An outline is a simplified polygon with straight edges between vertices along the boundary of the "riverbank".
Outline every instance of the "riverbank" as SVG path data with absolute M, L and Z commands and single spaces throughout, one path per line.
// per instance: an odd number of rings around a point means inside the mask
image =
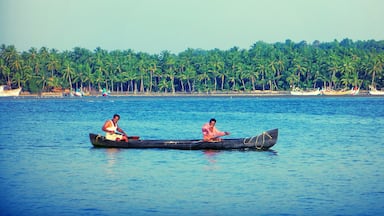
M 253 91 L 251 92 L 207 92 L 185 93 L 180 92 L 172 93 L 170 92 L 166 93 L 162 92 L 150 93 L 111 93 L 110 96 L 158 96 L 162 97 L 166 96 L 167 97 L 171 96 L 180 97 L 194 96 L 199 97 L 203 97 L 210 96 L 214 97 L 231 96 L 235 96 L 233 97 L 240 96 L 286 96 L 290 95 L 290 91 Z
M 168 92 L 167 93 L 163 92 L 155 92 L 149 93 L 147 92 L 143 93 L 121 92 L 113 92 L 108 95 L 110 97 L 288 97 L 292 97 L 290 91 L 272 91 L 266 90 L 264 91 L 258 90 L 256 91 L 244 92 L 238 91 L 240 92 L 206 92 L 186 93 L 178 92 L 174 93 Z M 54 92 L 46 92 L 39 94 L 32 94 L 28 92 L 22 92 L 19 97 L 24 97 L 47 98 L 65 98 L 72 97 L 66 94 Z M 355 96 L 371 96 L 367 90 L 360 90 L 359 94 Z M 96 97 L 102 97 L 101 93 L 95 92 L 87 94 L 85 97 L 89 96 Z M 297 97 L 304 97 L 302 96 L 294 96 Z M 349 95 L 343 95 L 346 96 L 351 96 Z M 73 96 L 74 97 L 78 96 Z
M 202 93 L 204 92 L 189 93 L 175 92 L 177 93 L 165 92 L 154 92 L 150 93 L 146 92 L 142 93 L 136 92 L 137 93 L 127 92 L 112 92 L 107 96 L 114 97 L 141 97 L 145 96 L 152 97 L 180 97 L 195 96 L 199 97 L 212 96 L 266 96 L 286 96 L 290 95 L 290 91 L 253 91 L 251 92 L 210 92 Z M 28 92 L 23 92 L 19 95 L 22 97 L 43 97 L 41 98 L 50 97 L 71 97 L 67 94 L 54 92 L 45 92 L 38 94 L 32 94 Z M 97 92 L 93 92 L 88 94 L 84 96 L 91 96 L 98 97 L 103 95 Z

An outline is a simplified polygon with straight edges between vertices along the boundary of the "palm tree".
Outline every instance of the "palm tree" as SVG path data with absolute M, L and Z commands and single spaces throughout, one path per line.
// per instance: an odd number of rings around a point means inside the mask
M 194 85 L 191 84 L 194 83 L 194 80 L 196 76 L 196 72 L 195 68 L 191 65 L 190 65 L 188 66 L 187 66 L 184 72 L 184 74 L 183 74 L 185 79 L 187 83 L 188 88 L 188 92 L 193 92 L 194 90 Z
M 27 83 L 29 83 L 33 77 L 33 71 L 30 65 L 26 64 L 25 64 L 22 70 L 22 74 L 20 82 L 20 86 L 23 86 L 23 89 L 27 90 L 26 89 L 25 87 L 27 87 Z M 30 90 L 29 88 L 28 90 Z
M 124 75 L 125 79 L 127 82 L 127 91 L 130 91 L 135 93 L 136 95 L 137 90 L 137 86 L 136 81 L 138 77 L 137 73 L 135 72 L 137 71 L 129 71 L 124 73 L 127 73 L 125 74 Z
M 262 84 L 262 90 L 264 91 L 265 89 L 266 79 L 268 64 L 266 61 L 267 60 L 262 59 L 258 64 L 257 69 L 256 67 L 257 72 L 256 73 L 260 74 L 261 77 L 259 82 Z
M 224 82 L 224 78 L 226 78 L 221 76 L 223 76 L 224 62 L 218 50 L 214 50 L 208 53 L 208 71 L 212 74 L 212 78 L 214 81 L 214 91 L 218 90 L 217 89 L 217 83 L 218 83 L 216 78 L 222 79 L 222 82 Z
M 21 78 L 20 75 L 23 65 L 23 61 L 20 56 L 21 55 L 17 55 L 13 61 L 10 67 L 11 71 L 14 75 L 18 74 L 19 76 L 18 80 L 22 79 Z M 19 88 L 20 86 L 20 82 L 17 82 L 18 86 Z
M 61 87 L 60 80 L 58 77 L 54 76 L 55 77 L 49 77 L 46 82 L 47 86 L 54 87 L 54 88 Z
M 60 64 L 58 60 L 55 55 L 50 55 L 49 61 L 47 65 L 48 72 L 49 71 L 51 71 L 51 77 L 53 77 L 56 72 L 60 67 Z
M 278 56 L 276 61 L 272 61 L 273 63 L 273 67 L 271 64 L 272 72 L 273 70 L 275 74 L 274 77 L 274 87 L 277 91 L 279 88 L 279 81 L 281 78 L 281 74 L 285 69 L 284 55 L 283 57 L 282 54 L 278 53 Z
M 85 63 L 82 68 L 83 74 L 83 81 L 86 83 L 88 83 L 88 92 L 91 92 L 92 88 L 92 83 L 94 82 L 93 77 L 93 76 L 90 65 L 87 63 Z
M 166 77 L 170 79 L 171 89 L 172 93 L 175 93 L 175 82 L 174 84 L 175 78 L 176 73 L 175 75 L 176 70 L 175 69 L 176 63 L 175 56 L 171 54 L 171 53 L 167 51 L 163 51 L 162 54 L 162 68 L 163 72 L 165 72 Z M 164 80 L 163 82 L 162 81 L 164 87 Z
M 148 86 L 148 84 L 144 81 L 147 80 L 147 74 L 148 68 L 147 63 L 149 58 L 148 57 L 145 53 L 139 53 L 138 56 L 137 66 L 137 70 L 139 74 L 140 80 L 140 87 L 139 92 L 145 92 L 145 86 Z
M 6 47 L 4 46 L 2 47 L 1 58 L 3 58 L 7 64 L 9 66 L 18 55 L 17 51 L 15 47 L 16 46 L 11 45 Z
M 340 61 L 338 57 L 335 53 L 332 53 L 328 61 L 328 71 L 331 73 L 329 77 L 328 75 L 328 79 L 330 80 L 329 84 L 329 88 L 331 89 L 335 86 L 338 79 L 337 79 L 336 75 L 340 70 L 339 61 Z
M 376 75 L 382 75 L 384 68 L 384 61 L 383 54 L 379 55 L 374 55 L 374 56 L 370 58 L 370 61 L 368 70 L 368 74 L 370 74 L 372 78 L 371 81 L 371 86 L 376 87 L 375 83 Z
M 353 64 L 352 66 L 352 62 L 350 58 L 345 58 L 342 60 L 342 64 L 340 68 L 340 71 L 342 79 L 341 78 L 342 84 L 343 84 L 347 87 L 348 85 L 353 84 L 353 78 L 352 80 L 353 75 L 352 74 L 354 70 L 355 70 Z
M 202 82 L 203 84 L 203 89 L 199 89 L 201 90 L 206 91 L 208 92 L 209 90 L 208 86 L 208 82 L 209 76 L 207 72 L 204 72 L 197 75 L 197 79 L 201 85 Z
M 6 82 L 7 83 L 11 80 L 10 75 L 10 70 L 8 66 L 6 64 L 3 58 L 1 58 L 0 61 L 0 73 L 3 77 L 2 78 L 1 76 L 2 80 L 4 76 Z
M 97 84 L 99 92 L 102 89 L 101 84 L 102 83 L 106 80 L 105 79 L 103 75 L 102 68 L 97 68 L 96 72 L 95 70 L 93 74 L 92 80 Z
M 72 63 L 67 60 L 66 60 L 63 65 L 62 72 L 62 76 L 63 80 L 67 80 L 69 84 L 70 92 L 72 92 L 72 77 L 74 74 L 75 73 L 74 70 Z
M 160 83 L 159 84 L 159 89 L 160 91 L 164 90 L 164 93 L 168 93 L 167 92 L 169 88 L 170 81 L 168 81 L 165 79 L 161 79 Z

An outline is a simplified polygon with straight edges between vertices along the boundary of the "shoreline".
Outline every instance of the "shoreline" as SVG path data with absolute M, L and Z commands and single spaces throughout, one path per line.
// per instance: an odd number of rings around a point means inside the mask
M 39 94 L 32 94 L 28 92 L 22 92 L 19 96 L 13 97 L 16 98 L 18 97 L 23 98 L 71 98 L 94 97 L 105 97 L 105 98 L 112 97 L 317 97 L 321 96 L 330 97 L 348 97 L 352 96 L 356 97 L 363 96 L 373 96 L 375 95 L 370 95 L 368 91 L 362 91 L 357 95 L 307 95 L 293 95 L 288 91 L 271 91 L 268 90 L 264 91 L 242 92 L 219 92 L 197 93 L 183 93 L 179 92 L 173 93 L 137 93 L 125 93 L 115 92 L 111 93 L 107 96 L 102 96 L 101 93 L 91 93 L 87 95 L 81 96 L 74 96 L 66 95 L 62 93 L 46 92 Z

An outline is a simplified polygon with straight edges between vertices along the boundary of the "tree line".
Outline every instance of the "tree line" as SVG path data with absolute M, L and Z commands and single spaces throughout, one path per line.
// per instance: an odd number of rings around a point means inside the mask
M 304 89 L 320 88 L 343 89 L 357 86 L 366 90 L 371 84 L 379 89 L 384 87 L 384 41 L 369 40 L 365 41 L 353 41 L 348 38 L 341 41 L 324 42 L 314 41 L 311 45 L 304 41 L 296 43 L 290 40 L 274 43 L 256 42 L 248 49 L 242 49 L 235 47 L 228 50 L 213 49 L 207 50 L 189 48 L 177 54 L 167 51 L 163 51 L 159 54 L 150 54 L 143 52 L 136 52 L 130 49 L 108 51 L 98 47 L 92 51 L 77 46 L 71 51 L 60 51 L 43 47 L 37 49 L 32 47 L 28 51 L 18 52 L 14 45 L 0 45 L 0 83 L 16 87 L 23 87 L 23 91 L 29 91 L 33 93 L 48 92 L 54 89 L 81 89 L 85 91 L 98 91 L 104 88 L 112 92 L 131 93 L 179 92 L 188 93 L 200 92 L 235 91 L 251 92 L 257 90 L 287 90 L 297 87 Z

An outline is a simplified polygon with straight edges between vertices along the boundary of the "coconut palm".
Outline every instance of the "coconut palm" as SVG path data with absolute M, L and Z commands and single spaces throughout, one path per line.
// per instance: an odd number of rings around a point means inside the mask
M 63 65 L 61 72 L 62 72 L 62 78 L 63 80 L 67 80 L 69 84 L 68 86 L 70 90 L 71 93 L 72 91 L 72 77 L 73 77 L 75 72 L 74 70 L 73 63 L 67 60 L 66 60 Z

